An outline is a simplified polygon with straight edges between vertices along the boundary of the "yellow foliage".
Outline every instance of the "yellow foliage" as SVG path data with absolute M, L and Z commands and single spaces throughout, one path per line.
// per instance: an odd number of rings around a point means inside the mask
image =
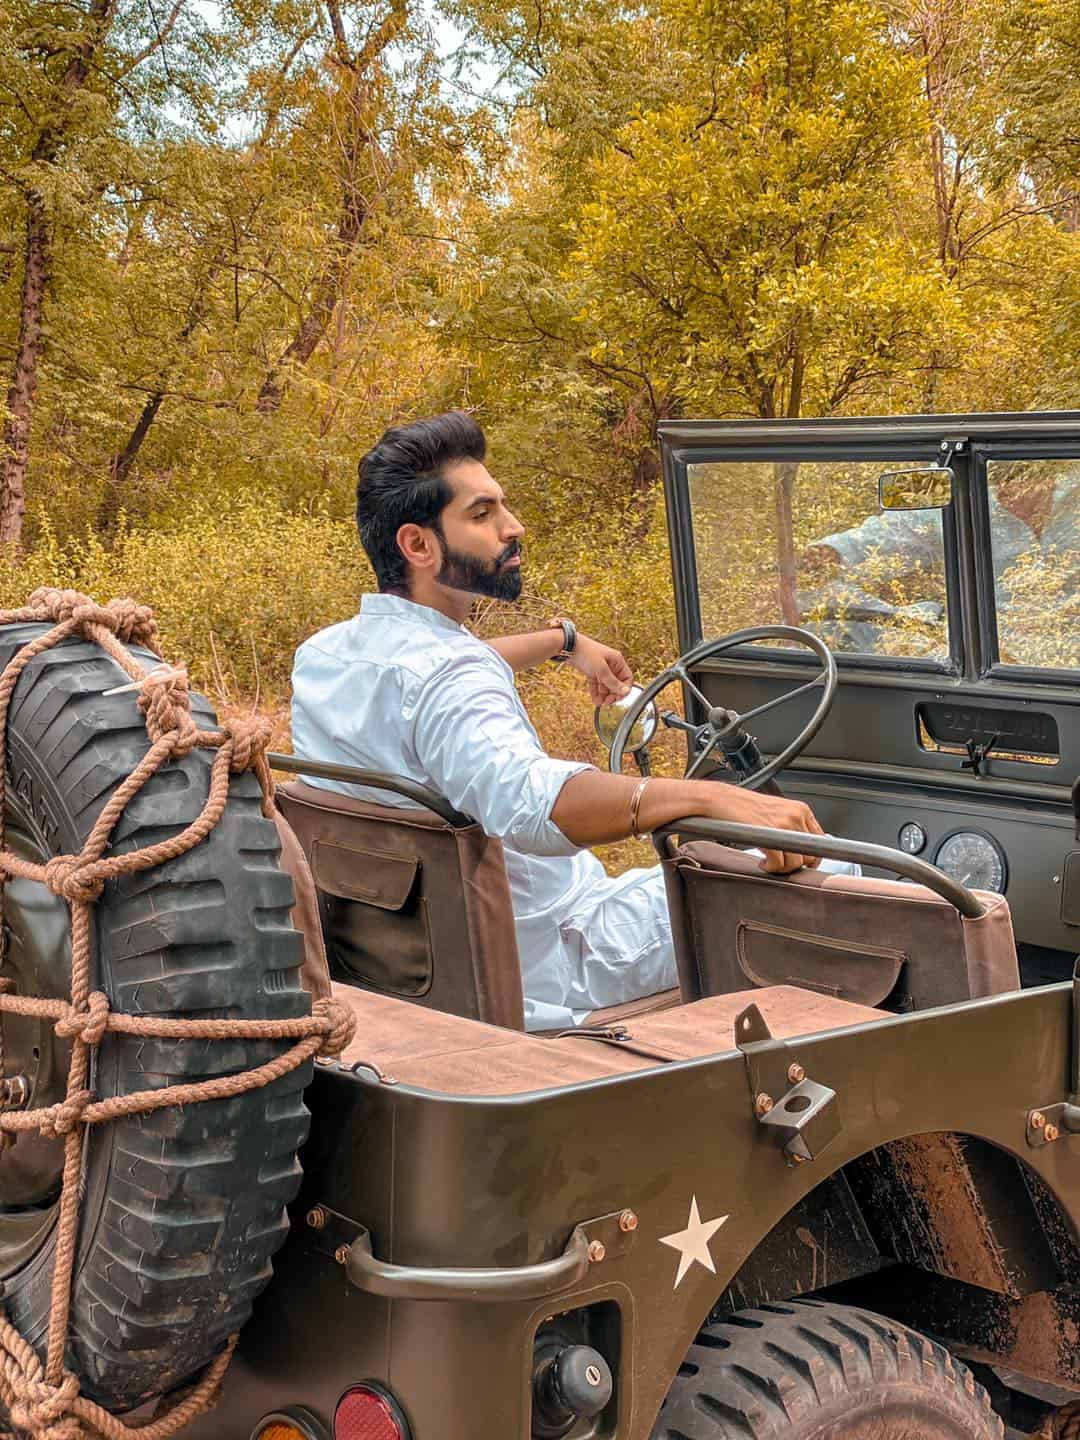
M 43 522 L 38 543 L 21 558 L 0 563 L 0 604 L 20 604 L 35 586 L 47 584 L 76 588 L 102 600 L 126 593 L 155 608 L 168 658 L 186 663 L 196 687 L 241 704 L 261 690 L 263 699 L 279 699 L 287 693 L 293 650 L 308 634 L 355 611 L 361 591 L 372 586 L 370 568 L 358 544 L 354 524 L 322 514 L 294 515 L 251 504 L 218 514 L 202 504 L 189 511 L 185 521 L 156 531 L 121 528 L 111 547 L 94 534 L 62 544 Z

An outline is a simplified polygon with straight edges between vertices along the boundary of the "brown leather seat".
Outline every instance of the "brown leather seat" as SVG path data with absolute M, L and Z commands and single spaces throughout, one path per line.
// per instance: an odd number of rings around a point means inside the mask
M 293 878 L 297 901 L 292 919 L 307 939 L 306 986 L 316 995 L 327 993 L 330 980 L 413 1001 L 432 1009 L 517 1031 L 524 1028 L 522 987 L 512 908 L 501 842 L 488 837 L 477 824 L 455 825 L 424 809 L 372 804 L 298 781 L 277 788 L 281 863 Z M 601 1027 L 678 1005 L 681 995 L 674 989 L 592 1012 L 584 1024 Z
M 297 837 L 313 876 L 331 979 L 415 1002 L 420 1005 L 512 1029 L 523 1030 L 523 1001 L 515 928 L 501 842 L 486 835 L 477 824 L 457 827 L 425 809 L 373 805 L 325 788 L 294 782 L 277 788 L 278 807 Z
M 1009 906 L 1002 896 L 977 891 L 986 911 L 979 919 L 964 919 L 950 903 L 921 885 L 803 870 L 786 877 L 764 875 L 755 857 L 712 841 L 695 841 L 679 846 L 663 863 L 684 1003 L 759 986 L 793 985 L 863 1005 L 898 1010 L 920 1009 L 1020 988 L 1017 958 Z

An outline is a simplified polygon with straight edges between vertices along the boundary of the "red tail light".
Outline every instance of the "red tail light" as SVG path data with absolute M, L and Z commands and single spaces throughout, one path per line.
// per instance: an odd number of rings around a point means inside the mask
M 389 1394 L 373 1384 L 361 1384 L 353 1387 L 345 1393 L 339 1402 L 334 1417 L 334 1440 L 410 1440 L 410 1433 L 400 1408 Z

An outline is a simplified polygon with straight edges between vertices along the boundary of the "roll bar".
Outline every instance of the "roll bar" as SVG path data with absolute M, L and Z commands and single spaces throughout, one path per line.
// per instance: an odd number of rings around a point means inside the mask
M 279 753 L 268 753 L 266 757 L 271 768 L 291 774 L 314 776 L 399 794 L 421 807 L 433 812 L 455 829 L 471 827 L 477 822 L 450 806 L 448 802 L 428 787 L 406 779 L 342 764 L 314 760 L 294 755 Z
M 965 918 L 975 919 L 985 914 L 985 906 L 971 891 L 930 863 L 892 848 L 849 839 L 769 828 L 693 815 L 656 830 L 651 838 L 662 860 L 670 858 L 675 836 L 713 840 L 724 844 L 785 851 L 876 866 L 925 886 L 950 903 Z

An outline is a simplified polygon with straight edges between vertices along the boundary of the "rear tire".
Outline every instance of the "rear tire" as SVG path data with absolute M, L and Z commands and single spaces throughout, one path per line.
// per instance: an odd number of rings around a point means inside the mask
M 67 1359 L 90 1399 L 121 1410 L 176 1387 L 209 1362 L 246 1320 L 288 1229 L 286 1210 L 302 1178 L 296 1152 L 307 1136 L 309 1117 L 301 1096 L 313 1069 L 309 1063 L 265 1087 L 228 1099 L 134 1115 L 92 1127 L 87 1135 Z M 185 855 L 144 873 L 124 875 L 108 883 L 94 911 L 95 982 L 116 1009 L 142 1015 L 287 1019 L 310 1014 L 310 1000 L 300 985 L 303 937 L 291 927 L 292 882 L 279 866 L 275 824 L 262 816 L 260 785 L 249 772 L 231 777 L 225 814 L 207 839 Z M 150 747 L 133 694 L 108 694 L 128 677 L 94 644 L 70 639 L 33 660 L 17 682 L 8 718 L 9 840 L 17 833 L 37 856 L 79 852 L 108 797 Z M 42 1352 L 48 1320 L 55 1235 L 55 1189 L 47 1167 L 30 1208 L 4 1157 L 19 1157 L 24 1140 L 0 1158 L 0 1266 L 5 1311 L 23 1336 Z M 284 1052 L 289 1041 L 171 1041 L 109 1034 L 97 1052 L 91 1084 L 99 1098 L 244 1071 Z M 8 924 L 16 933 L 5 964 L 21 993 L 69 994 L 70 957 L 65 909 L 33 881 L 8 883 Z M 173 836 L 196 818 L 207 798 L 212 751 L 197 749 L 153 775 L 118 822 L 108 854 L 122 854 Z M 21 1057 L 32 1073 L 31 1105 L 67 1064 L 48 1026 L 4 1016 L 8 1069 Z M 27 624 L 0 629 L 0 668 L 47 626 Z M 4 1242 L 5 1229 L 33 1210 L 41 1219 L 35 1238 L 22 1246 Z M 206 700 L 191 697 L 199 726 L 215 724 Z M 47 931 L 55 937 L 49 953 L 35 941 Z M 158 657 L 134 649 L 148 669 Z
M 1004 1426 L 991 1409 L 989 1396 L 967 1368 L 936 1342 L 887 1318 L 851 1307 L 805 1299 L 736 1312 L 703 1329 L 691 1347 L 661 1410 L 651 1440 L 825 1440 L 1002 1440 Z

